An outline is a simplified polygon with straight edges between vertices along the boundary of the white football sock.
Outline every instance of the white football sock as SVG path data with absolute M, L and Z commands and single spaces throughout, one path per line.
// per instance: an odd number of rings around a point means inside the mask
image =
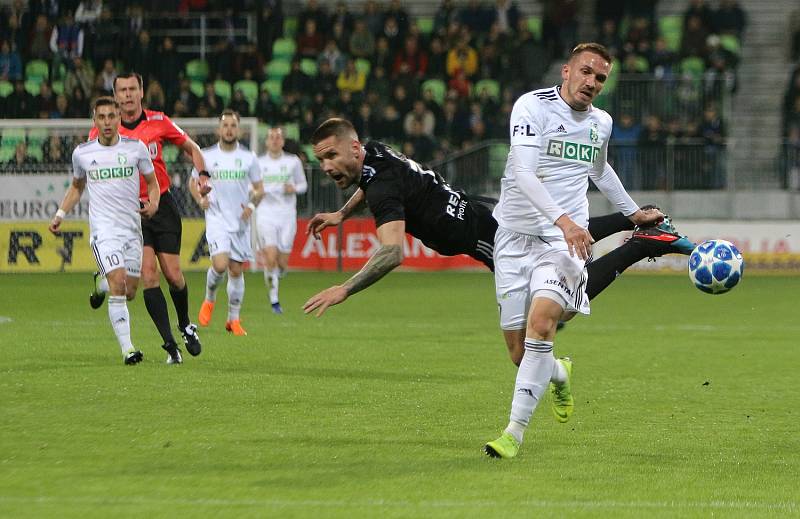
M 276 268 L 270 272 L 270 286 L 269 293 L 270 303 L 274 304 L 279 302 L 279 297 L 278 293 L 279 287 L 280 269 Z
M 131 340 L 129 310 L 128 312 L 126 296 L 110 296 L 108 299 L 108 314 L 113 329 L 117 337 L 123 356 L 129 352 L 134 350 Z
M 100 293 L 106 293 L 109 291 L 109 287 L 107 279 L 104 275 L 100 280 L 97 285 L 97 291 Z
M 228 321 L 238 320 L 245 290 L 244 277 L 245 276 L 241 275 L 237 277 L 229 276 L 227 285 L 228 303 Z
M 216 300 L 216 292 L 218 287 L 225 275 L 225 272 L 221 273 L 217 273 L 213 268 L 214 267 L 209 267 L 207 273 L 206 296 L 206 300 L 213 302 Z
M 551 382 L 552 382 L 558 385 L 564 384 L 568 380 L 568 375 L 566 370 L 562 364 L 557 360 L 554 364 L 554 368 L 553 373 L 551 376 Z
M 509 425 L 505 431 L 512 434 L 520 443 L 531 417 L 549 383 L 554 370 L 553 364 L 555 359 L 552 353 L 553 343 L 534 339 L 525 338 L 525 351 L 517 375 Z

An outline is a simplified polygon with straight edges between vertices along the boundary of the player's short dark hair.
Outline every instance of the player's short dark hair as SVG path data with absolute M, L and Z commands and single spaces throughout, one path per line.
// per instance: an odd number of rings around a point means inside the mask
M 114 78 L 113 83 L 113 88 L 116 89 L 116 84 L 118 79 L 123 79 L 136 78 L 140 88 L 143 90 L 143 79 L 141 75 L 135 72 L 131 71 L 130 72 L 126 72 L 118 75 Z
M 610 54 L 606 47 L 598 43 L 592 42 L 588 42 L 586 43 L 581 43 L 574 47 L 570 54 L 569 60 L 572 60 L 576 56 L 583 52 L 592 52 L 604 58 L 607 62 L 611 63 L 612 59 Z
M 228 108 L 225 108 L 221 113 L 218 120 L 222 121 L 226 116 L 230 116 L 235 118 L 239 123 L 240 121 L 240 114 L 236 111 L 232 109 Z
M 332 136 L 335 136 L 339 138 L 344 137 L 357 136 L 357 133 L 353 125 L 348 120 L 341 118 L 329 118 L 320 125 L 314 132 L 311 137 L 311 144 L 315 145 L 324 140 Z
M 108 96 L 102 96 L 97 98 L 96 98 L 93 104 L 93 112 L 97 110 L 98 107 L 112 105 L 116 110 L 120 110 L 120 106 L 118 102 L 112 97 Z

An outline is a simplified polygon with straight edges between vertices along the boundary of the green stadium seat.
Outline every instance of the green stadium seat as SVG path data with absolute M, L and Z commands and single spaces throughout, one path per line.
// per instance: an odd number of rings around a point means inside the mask
M 26 141 L 26 133 L 24 129 L 20 128 L 4 128 L 0 134 L 0 142 L 3 147 L 8 147 L 15 148 L 18 143 Z
M 678 51 L 680 48 L 682 33 L 683 18 L 679 15 L 661 16 L 658 21 L 660 35 L 664 38 L 667 48 L 672 51 Z
M 198 97 L 203 98 L 205 90 L 203 81 L 197 80 L 192 80 L 190 83 L 190 89 L 193 94 Z
M 24 82 L 26 92 L 34 96 L 39 95 L 40 91 L 41 81 L 33 79 L 29 79 Z
M 25 80 L 34 80 L 40 82 L 47 80 L 49 77 L 49 66 L 47 62 L 43 60 L 30 60 L 25 67 Z
M 720 40 L 720 46 L 724 49 L 728 51 L 737 56 L 739 56 L 741 52 L 741 45 L 739 40 L 736 36 L 728 34 L 723 34 L 719 36 Z
M 282 97 L 282 81 L 275 79 L 271 79 L 264 81 L 261 85 L 261 89 L 269 92 L 271 97 L 274 102 L 279 102 Z
M 283 134 L 285 138 L 290 139 L 299 140 L 300 136 L 299 123 L 287 123 L 282 126 L 283 130 Z
M 309 144 L 302 145 L 302 149 L 305 153 L 308 159 L 309 163 L 316 164 L 320 163 L 319 162 L 316 158 L 313 152 L 313 146 Z
M 494 80 L 488 79 L 484 79 L 477 82 L 472 89 L 473 96 L 478 97 L 483 90 L 487 90 L 489 95 L 496 101 L 499 101 L 500 97 L 500 86 L 498 82 Z
M 39 162 L 43 162 L 44 158 L 43 143 L 41 142 L 29 142 L 26 149 L 26 156 L 34 159 Z
M 190 81 L 198 81 L 203 82 L 208 78 L 209 72 L 209 68 L 208 64 L 205 60 L 197 59 L 193 59 L 186 63 L 185 69 L 186 75 Z
M 162 155 L 164 162 L 169 164 L 177 162 L 178 158 L 180 154 L 180 150 L 175 146 L 170 144 L 163 146 L 162 151 Z
M 27 141 L 29 145 L 37 144 L 42 145 L 49 137 L 47 129 L 43 128 L 32 128 L 27 131 Z
M 4 163 L 11 162 L 15 155 L 15 147 L 4 146 L 0 146 L 0 163 Z
M 275 58 L 265 66 L 264 71 L 269 79 L 281 79 L 290 73 L 291 69 L 291 62 L 285 59 Z
M 287 17 L 284 19 L 283 32 L 285 38 L 292 38 L 296 35 L 297 29 L 297 21 L 296 17 Z
M 241 80 L 234 83 L 233 88 L 234 91 L 241 90 L 250 107 L 251 112 L 254 111 L 258 96 L 259 88 L 258 84 L 252 80 Z
M 318 67 L 317 62 L 308 58 L 304 58 L 306 59 L 302 59 L 300 66 L 302 72 L 309 76 L 315 77 L 318 73 Z
M 706 69 L 704 59 L 697 57 L 687 57 L 680 61 L 680 69 L 682 73 L 691 75 L 693 78 L 697 79 L 701 78 Z
M 432 17 L 417 17 L 416 22 L 417 26 L 421 34 L 427 35 L 431 34 L 433 30 L 434 21 Z
M 541 40 L 542 34 L 542 21 L 541 17 L 537 16 L 529 16 L 527 19 L 527 28 L 537 40 Z
M 232 87 L 228 81 L 220 80 L 215 80 L 214 83 L 214 89 L 215 93 L 221 97 L 225 106 L 229 106 L 228 105 L 232 96 Z
M 360 58 L 355 61 L 356 70 L 364 73 L 368 77 L 370 73 L 371 69 L 371 64 L 369 60 Z
M 275 40 L 272 47 L 273 59 L 279 58 L 289 60 L 294 56 L 296 49 L 296 45 L 293 39 L 287 38 L 280 38 Z
M 4 98 L 9 96 L 14 90 L 14 86 L 9 81 L 0 80 L 0 97 Z
M 429 79 L 422 83 L 421 88 L 422 91 L 430 90 L 432 92 L 433 98 L 439 105 L 443 104 L 446 91 L 446 87 L 445 83 L 441 80 L 435 79 Z
M 60 95 L 64 94 L 64 81 L 60 80 L 57 80 L 52 82 L 51 87 L 53 91 L 56 95 Z

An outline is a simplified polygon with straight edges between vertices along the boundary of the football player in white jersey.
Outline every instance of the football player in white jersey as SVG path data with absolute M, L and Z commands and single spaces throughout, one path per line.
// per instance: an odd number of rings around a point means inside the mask
M 132 346 L 127 301 L 135 297 L 141 271 L 143 242 L 140 218 L 150 218 L 158 211 L 159 186 L 149 152 L 141 141 L 120 136 L 118 129 L 120 118 L 120 106 L 112 97 L 100 97 L 94 102 L 93 121 L 99 132 L 98 137 L 80 145 L 72 152 L 73 180 L 49 226 L 51 232 L 58 233 L 63 219 L 76 205 L 87 185 L 90 197 L 89 212 L 91 235 L 91 247 L 100 272 L 107 278 L 109 286 L 108 315 L 120 346 L 125 364 L 136 364 L 142 360 L 143 354 Z M 147 182 L 149 201 L 140 202 L 139 194 L 140 174 Z
M 281 127 L 274 127 L 269 129 L 266 141 L 267 153 L 258 158 L 264 185 L 265 194 L 256 210 L 257 240 L 259 251 L 265 263 L 264 279 L 268 289 L 271 306 L 274 313 L 281 314 L 282 310 L 279 300 L 279 281 L 281 273 L 286 271 L 295 236 L 297 216 L 296 205 L 297 194 L 304 194 L 307 189 L 307 182 L 301 161 L 296 155 L 284 152 L 284 137 Z
M 208 326 L 213 312 L 218 287 L 227 272 L 228 313 L 225 328 L 235 335 L 247 335 L 240 322 L 240 311 L 244 293 L 243 262 L 253 260 L 250 238 L 250 218 L 257 204 L 263 196 L 263 184 L 257 158 L 254 153 L 239 144 L 239 114 L 228 108 L 221 113 L 218 129 L 219 142 L 214 146 L 201 150 L 210 176 L 210 192 L 202 195 L 199 188 L 199 172 L 193 169 L 190 188 L 193 198 L 205 212 L 206 228 L 206 237 L 212 264 L 207 273 L 206 295 L 199 314 L 200 326 Z
M 567 63 L 562 66 L 562 86 L 525 93 L 515 102 L 510 119 L 510 149 L 501 186 L 501 198 L 493 213 L 498 223 L 494 253 L 496 290 L 504 335 L 509 346 L 524 340 L 524 354 L 517 373 L 509 425 L 499 438 L 486 444 L 485 451 L 490 456 L 508 458 L 516 455 L 533 412 L 550 384 L 554 415 L 559 422 L 566 422 L 572 413 L 574 402 L 570 389 L 571 361 L 567 358 L 556 360 L 553 354 L 553 342 L 558 322 L 568 320 L 577 313 L 588 314 L 586 262 L 591 258 L 592 237 L 586 228 L 589 215 L 587 193 L 589 178 L 614 205 L 636 225 L 652 225 L 665 217 L 658 209 L 643 210 L 630 198 L 606 158 L 612 123 L 611 115 L 591 105 L 593 100 L 600 92 L 611 70 L 611 58 L 603 46 L 591 42 L 575 47 Z

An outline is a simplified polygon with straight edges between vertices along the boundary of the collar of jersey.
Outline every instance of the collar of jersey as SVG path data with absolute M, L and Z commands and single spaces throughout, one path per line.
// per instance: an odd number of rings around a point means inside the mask
M 563 105 L 573 112 L 579 114 L 585 115 L 590 113 L 593 109 L 593 103 L 588 106 L 586 110 L 580 111 L 573 108 L 565 101 L 561 95 L 561 86 L 559 85 L 554 87 L 558 96 L 559 100 L 563 103 Z
M 133 130 L 142 122 L 147 120 L 147 117 L 143 108 L 140 117 L 133 121 L 129 122 L 121 121 L 122 126 L 129 130 Z

